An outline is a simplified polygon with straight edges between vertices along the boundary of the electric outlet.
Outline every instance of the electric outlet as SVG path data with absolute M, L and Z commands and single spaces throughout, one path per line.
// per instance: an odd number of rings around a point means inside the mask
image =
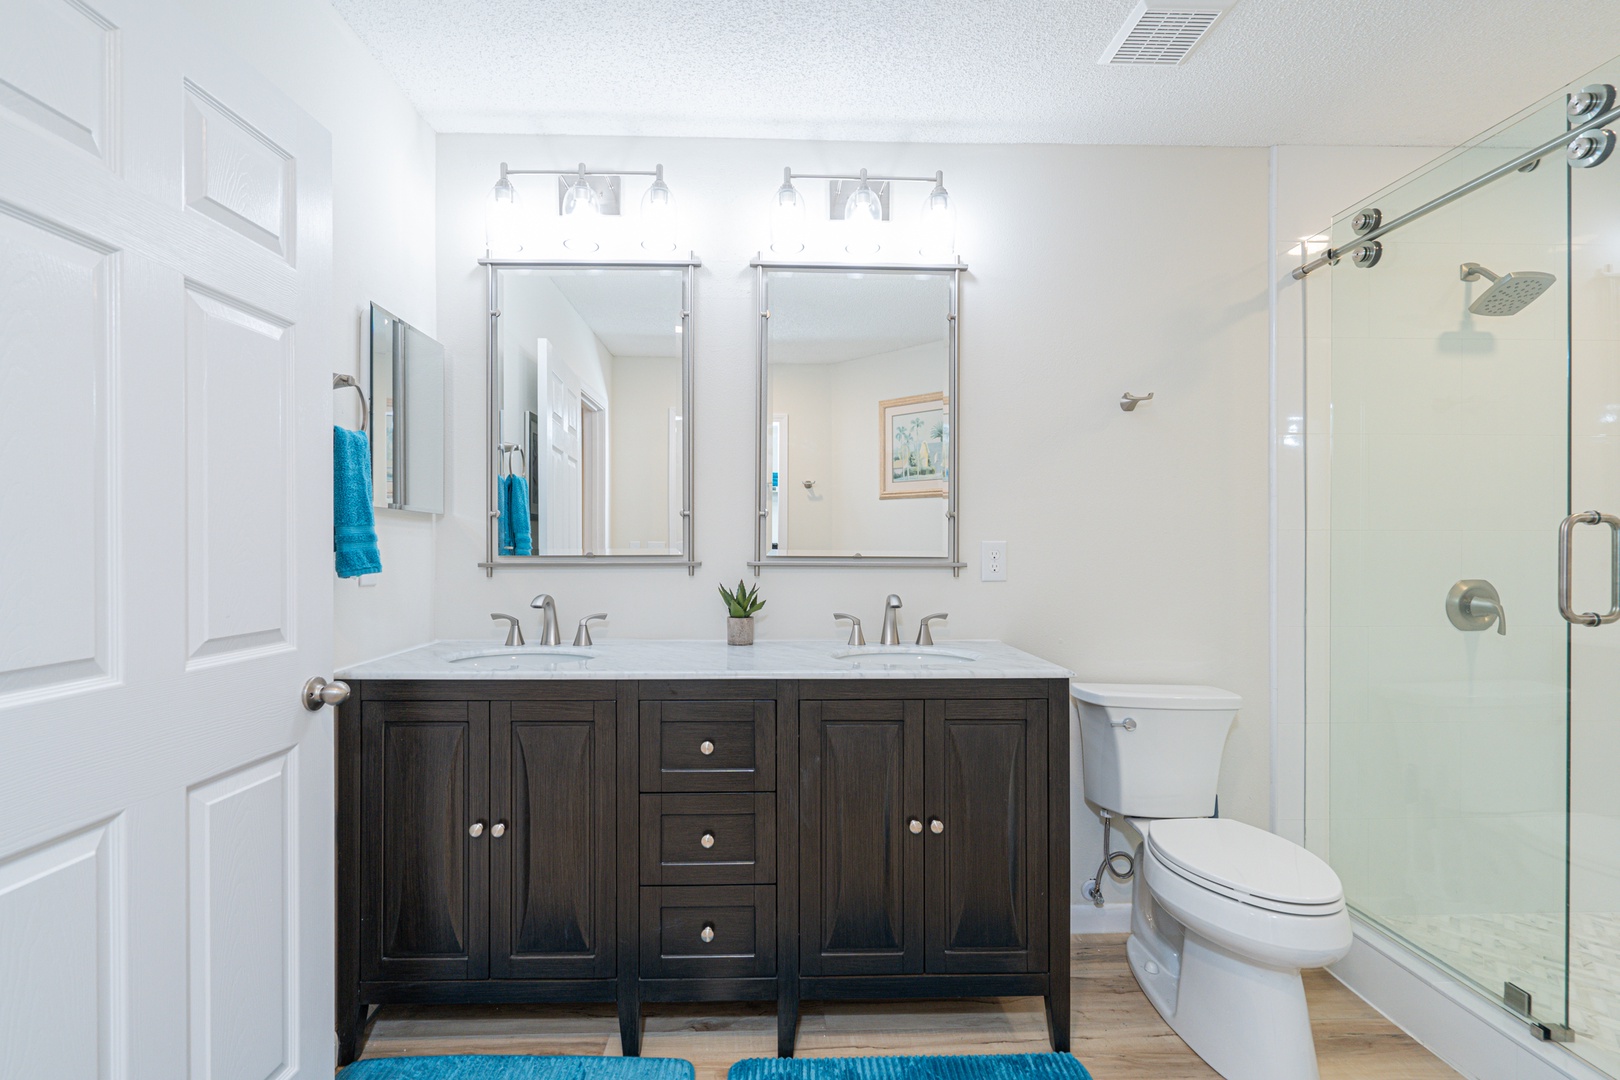
M 1007 581 L 1007 542 L 1003 540 L 981 541 L 981 581 Z

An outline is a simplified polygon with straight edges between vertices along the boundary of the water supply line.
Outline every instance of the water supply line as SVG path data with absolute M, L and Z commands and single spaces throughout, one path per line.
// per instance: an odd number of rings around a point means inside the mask
M 1100 814 L 1103 827 L 1103 849 L 1105 854 L 1093 877 L 1084 884 L 1082 893 L 1091 900 L 1096 908 L 1102 908 L 1105 904 L 1101 886 L 1105 873 L 1120 883 L 1128 882 L 1133 876 L 1135 871 L 1134 856 L 1124 851 L 1110 851 L 1112 820 L 1111 814 L 1104 812 Z M 1124 860 L 1125 869 L 1121 871 L 1115 868 L 1114 862 L 1117 858 Z

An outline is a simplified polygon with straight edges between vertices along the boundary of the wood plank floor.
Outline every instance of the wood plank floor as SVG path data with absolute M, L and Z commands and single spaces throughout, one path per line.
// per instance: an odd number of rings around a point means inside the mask
M 805 1003 L 799 1031 L 798 1054 L 808 1056 L 1033 1052 L 1048 1049 L 1040 999 L 978 999 L 961 1001 L 847 1004 Z M 1217 1077 L 1165 1024 L 1138 988 L 1126 965 L 1122 935 L 1074 937 L 1074 1052 L 1098 1080 L 1205 1080 Z M 612 1005 L 549 1006 L 386 1006 L 375 1013 L 364 1057 L 461 1053 L 619 1054 L 616 1014 Z M 1328 975 L 1313 971 L 1305 976 L 1323 1080 L 1426 1080 L 1459 1076 Z M 775 1054 L 775 1003 L 739 1003 L 714 1005 L 646 1005 L 643 1055 L 683 1058 L 695 1063 L 698 1080 L 724 1080 L 730 1065 L 743 1058 Z

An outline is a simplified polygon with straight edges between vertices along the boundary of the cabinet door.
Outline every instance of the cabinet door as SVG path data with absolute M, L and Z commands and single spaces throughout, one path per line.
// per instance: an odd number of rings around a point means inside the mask
M 917 973 L 923 971 L 923 836 L 909 831 L 908 820 L 921 815 L 923 802 L 923 705 L 922 701 L 856 700 L 801 703 L 801 967 L 806 975 L 872 975 Z
M 488 725 L 486 704 L 461 702 L 365 702 L 362 713 L 361 856 L 361 967 L 363 980 L 461 980 L 487 977 L 488 831 L 472 837 L 469 828 L 488 819 Z
M 492 824 L 505 827 L 491 839 L 490 970 L 492 978 L 609 978 L 615 972 L 615 866 L 614 702 L 516 702 L 491 705 Z
M 1041 700 L 963 700 L 927 702 L 927 970 L 931 973 L 1035 972 L 1047 970 L 1047 816 L 1046 703 Z

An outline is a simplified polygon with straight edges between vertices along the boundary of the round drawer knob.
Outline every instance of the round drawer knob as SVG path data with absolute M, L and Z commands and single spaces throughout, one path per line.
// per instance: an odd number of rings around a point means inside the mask
M 709 740 L 704 740 L 699 747 L 701 753 L 705 756 L 712 755 L 715 749 L 715 744 Z
M 920 819 L 913 818 L 908 821 L 908 829 L 913 834 L 921 834 L 923 830 L 923 825 Z
M 491 826 L 490 832 L 492 836 L 498 838 L 504 835 L 507 827 L 504 822 L 499 822 Z
M 941 834 L 944 830 L 944 823 L 939 818 L 933 818 L 930 823 L 930 831 L 935 834 Z
M 708 849 L 713 847 L 715 843 L 715 837 L 713 833 L 709 832 L 704 832 L 700 839 L 700 843 L 703 848 Z
M 475 838 L 481 836 L 485 829 L 485 825 L 481 820 L 472 824 L 468 829 L 469 835 Z
M 713 941 L 715 936 L 715 929 L 712 923 L 703 926 L 700 932 L 700 937 L 703 942 L 708 943 Z

